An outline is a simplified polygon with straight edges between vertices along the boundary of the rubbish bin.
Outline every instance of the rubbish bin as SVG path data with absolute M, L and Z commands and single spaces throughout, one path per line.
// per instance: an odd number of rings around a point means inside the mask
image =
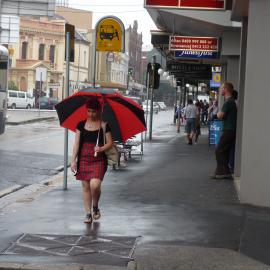
M 208 121 L 209 135 L 209 145 L 217 145 L 219 142 L 222 130 L 222 121 L 218 120 Z

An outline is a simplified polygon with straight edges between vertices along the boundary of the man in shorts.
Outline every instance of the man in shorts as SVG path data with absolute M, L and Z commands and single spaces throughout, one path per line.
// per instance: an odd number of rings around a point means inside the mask
M 186 130 L 187 134 L 188 144 L 191 145 L 193 144 L 193 138 L 195 134 L 196 130 L 196 120 L 199 114 L 199 112 L 197 108 L 193 103 L 193 100 L 189 99 L 188 102 L 188 104 L 186 108 L 184 113 L 184 117 L 186 121 Z

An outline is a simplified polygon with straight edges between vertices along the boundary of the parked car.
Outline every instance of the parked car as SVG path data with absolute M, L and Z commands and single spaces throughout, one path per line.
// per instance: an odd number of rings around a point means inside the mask
M 147 108 L 147 103 L 143 103 L 142 106 L 142 107 L 145 112 L 146 113 L 150 113 L 150 110 L 151 104 L 152 103 L 148 102 L 148 106 Z M 153 106 L 153 113 L 156 113 L 156 115 L 159 111 L 159 107 L 156 101 L 155 103 L 154 101 Z
M 165 111 L 167 107 L 166 106 L 164 102 L 157 102 L 160 108 L 160 110 L 161 110 Z
M 40 97 L 40 98 L 37 102 L 37 108 L 39 108 L 39 101 L 40 103 L 40 109 L 47 109 L 51 110 L 55 109 L 54 106 L 60 101 L 56 98 L 55 98 L 43 96 L 44 97 Z
M 8 108 L 13 108 L 11 109 L 20 108 L 25 108 L 29 109 L 34 107 L 34 99 L 32 95 L 31 97 L 31 94 L 27 92 L 21 91 L 12 90 L 8 90 L 8 95 L 7 104 Z

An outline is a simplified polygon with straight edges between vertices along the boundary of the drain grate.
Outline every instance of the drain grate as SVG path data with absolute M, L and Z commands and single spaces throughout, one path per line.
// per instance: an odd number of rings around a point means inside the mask
M 137 242 L 137 237 L 98 236 L 72 235 L 37 234 L 23 234 L 4 251 L 0 254 L 5 255 L 13 255 L 36 256 L 82 256 L 87 255 L 88 257 L 92 255 L 97 256 L 97 255 L 104 256 L 111 256 L 125 259 L 132 260 L 133 253 Z

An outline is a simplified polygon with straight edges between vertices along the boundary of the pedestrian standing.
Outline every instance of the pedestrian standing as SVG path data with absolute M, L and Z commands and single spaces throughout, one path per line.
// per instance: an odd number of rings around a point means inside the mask
M 233 179 L 228 165 L 229 159 L 230 149 L 235 140 L 236 136 L 237 107 L 235 101 L 233 97 L 233 85 L 229 82 L 225 82 L 221 88 L 222 94 L 225 98 L 225 102 L 222 107 L 221 111 L 217 115 L 218 119 L 223 120 L 223 127 L 221 136 L 215 152 L 216 156 L 217 168 L 216 166 L 215 174 L 210 178 L 217 179 Z
M 210 106 L 208 110 L 209 114 L 208 112 L 209 118 L 208 116 L 209 120 L 210 121 L 216 120 L 218 119 L 217 116 L 218 110 L 219 112 L 218 101 L 216 100 L 214 100 L 213 105 L 211 107 Z
M 184 115 L 184 117 L 186 121 L 186 128 L 188 144 L 191 145 L 193 144 L 193 138 L 196 132 L 196 120 L 199 115 L 199 113 L 197 107 L 193 104 L 193 100 L 189 99 L 188 101 L 188 105 L 185 110 Z
M 85 223 L 91 223 L 93 219 L 98 220 L 101 215 L 98 205 L 101 193 L 101 184 L 107 169 L 107 160 L 104 151 L 112 147 L 113 142 L 110 128 L 108 124 L 101 121 L 101 106 L 97 98 L 93 97 L 86 102 L 87 114 L 87 118 L 83 121 L 79 122 L 77 126 L 71 164 L 71 169 L 76 175 L 76 179 L 82 182 L 83 201 L 86 214 Z M 104 138 L 102 125 L 105 126 L 105 134 L 106 142 L 104 145 Z

